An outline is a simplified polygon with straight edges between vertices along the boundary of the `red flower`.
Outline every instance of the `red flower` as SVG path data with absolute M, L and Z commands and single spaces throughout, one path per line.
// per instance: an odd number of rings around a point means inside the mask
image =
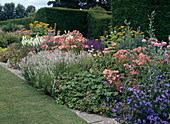
M 128 113 L 128 111 L 125 111 L 125 113 Z

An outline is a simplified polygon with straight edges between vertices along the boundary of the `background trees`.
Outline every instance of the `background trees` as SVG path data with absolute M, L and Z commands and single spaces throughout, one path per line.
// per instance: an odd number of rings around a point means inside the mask
M 53 5 L 53 7 L 59 7 L 72 8 L 79 9 L 79 8 L 86 9 L 90 9 L 88 8 L 93 7 L 97 5 L 97 4 L 102 7 L 106 9 L 106 10 L 110 10 L 110 0 L 68 0 L 70 1 L 66 0 L 57 0 L 53 1 L 50 1 L 46 4 L 51 5 Z
M 18 4 L 15 8 L 15 4 L 12 2 L 10 3 L 5 3 L 4 6 L 0 5 L 0 21 L 5 20 L 17 18 L 21 18 L 29 16 L 29 17 L 33 17 L 35 14 L 36 10 L 35 6 L 31 5 L 29 5 L 26 9 L 22 4 Z

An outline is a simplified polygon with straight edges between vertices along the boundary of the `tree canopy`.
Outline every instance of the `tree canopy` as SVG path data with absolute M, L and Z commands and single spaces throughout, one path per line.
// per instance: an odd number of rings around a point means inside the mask
M 63 7 L 68 8 L 81 9 L 79 8 L 86 9 L 90 9 L 88 8 L 93 7 L 97 5 L 102 6 L 100 7 L 107 9 L 105 10 L 110 10 L 110 0 L 57 0 L 53 1 L 50 1 L 46 4 L 51 5 L 54 7 Z
M 5 3 L 4 6 L 0 5 L 0 21 L 5 20 L 17 18 L 21 18 L 26 17 L 29 15 L 29 16 L 31 15 L 35 15 L 36 10 L 35 7 L 36 6 L 30 5 L 25 9 L 25 7 L 21 4 L 17 4 L 16 8 L 15 5 L 12 1 L 11 3 Z

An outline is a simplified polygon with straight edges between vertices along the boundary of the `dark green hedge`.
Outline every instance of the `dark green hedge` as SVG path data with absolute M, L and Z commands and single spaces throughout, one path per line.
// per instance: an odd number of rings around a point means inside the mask
M 47 23 L 51 26 L 54 27 L 54 23 L 56 23 L 57 29 L 62 31 L 61 33 L 65 30 L 71 30 L 69 31 L 75 30 L 79 30 L 83 35 L 87 36 L 87 16 L 88 12 L 84 10 L 82 11 L 73 9 L 59 8 L 55 7 L 51 8 L 49 8 L 45 7 L 47 8 L 42 8 L 37 11 L 35 18 L 36 21 L 41 21 Z
M 39 12 L 37 12 L 34 20 L 39 21 L 41 21 L 50 24 L 50 26 L 54 27 L 54 23 L 56 23 L 57 27 L 57 30 L 61 30 L 61 34 L 64 30 L 71 30 L 69 31 L 75 30 L 79 30 L 83 35 L 84 36 L 90 38 L 98 38 L 101 34 L 102 36 L 102 29 L 106 29 L 102 27 L 106 27 L 108 26 L 107 22 L 109 17 L 107 16 L 110 16 L 110 21 L 111 19 L 111 15 L 104 14 L 103 12 L 90 10 L 84 10 L 72 9 L 55 7 L 51 8 L 45 7 L 47 8 L 42 8 L 37 11 Z M 102 22 L 105 18 L 107 21 Z M 95 14 L 91 14 L 94 12 L 95 12 Z M 98 14 L 99 14 L 99 16 L 95 16 Z M 91 16 L 92 18 L 92 19 L 90 18 Z M 93 27 L 92 25 L 93 25 L 95 26 Z M 99 27 L 99 29 L 96 28 Z M 98 32 L 96 31 L 97 29 L 98 31 Z M 90 23 L 94 23 L 92 24 Z M 95 23 L 96 22 L 98 23 Z
M 146 32 L 147 31 L 148 31 L 149 24 L 148 15 L 149 15 L 154 11 L 156 12 L 156 16 L 155 17 L 153 26 L 155 27 L 155 34 L 158 39 L 167 41 L 168 36 L 170 33 L 170 22 L 169 24 L 170 16 L 170 1 L 168 0 L 123 0 L 112 0 L 112 5 L 111 3 L 112 9 L 112 22 L 113 26 L 119 26 L 124 25 L 124 20 L 127 19 L 129 23 L 130 21 L 132 26 L 134 30 L 135 29 L 140 26 L 142 31 Z
M 0 26 L 5 25 L 10 22 L 13 23 L 20 25 L 24 25 L 26 29 L 29 29 L 29 23 L 33 23 L 34 19 L 33 17 L 25 17 L 27 18 L 13 19 L 12 19 L 4 21 L 0 21 Z
M 96 38 L 94 39 L 98 38 L 104 34 L 104 31 L 106 31 L 110 28 L 107 27 L 110 25 L 112 17 L 110 16 L 112 15 L 103 14 L 99 14 L 89 13 L 88 18 L 88 38 Z

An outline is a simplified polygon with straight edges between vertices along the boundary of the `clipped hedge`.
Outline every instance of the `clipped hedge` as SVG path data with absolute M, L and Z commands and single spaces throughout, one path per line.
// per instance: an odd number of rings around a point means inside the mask
M 106 31 L 110 28 L 107 27 L 110 25 L 112 17 L 110 15 L 104 14 L 99 14 L 89 13 L 88 16 L 88 36 L 86 37 L 91 38 L 96 38 L 94 39 L 98 38 L 104 34 L 104 31 Z
M 20 25 L 24 25 L 26 29 L 29 29 L 29 23 L 31 23 L 35 20 L 34 19 L 33 17 L 25 17 L 27 18 L 13 19 L 12 19 L 4 21 L 0 21 L 0 27 L 3 25 L 5 25 L 9 23 L 9 22 Z
M 61 33 L 65 30 L 70 30 L 70 31 L 74 30 L 78 30 L 85 36 L 87 36 L 87 17 L 88 11 L 84 10 L 82 11 L 73 9 L 61 8 L 54 7 L 52 8 L 44 7 L 46 8 L 42 8 L 37 11 L 36 15 L 34 20 L 37 21 L 41 21 L 47 23 L 51 26 L 54 27 L 54 23 L 56 23 L 57 27 L 58 28 L 56 29 L 61 31 Z
M 148 15 L 151 15 L 152 11 L 155 11 L 156 13 L 156 14 L 153 25 L 156 30 L 154 32 L 158 40 L 163 40 L 167 41 L 168 36 L 170 33 L 170 22 L 169 24 L 170 16 L 170 1 L 168 0 L 160 0 L 162 1 L 156 0 L 137 0 L 139 1 L 129 0 L 124 1 L 116 0 L 112 0 L 112 6 L 111 4 L 112 10 L 112 20 L 113 26 L 119 26 L 124 25 L 125 18 L 126 20 L 127 18 L 128 22 L 131 22 L 131 27 L 132 25 L 133 29 L 137 29 L 140 25 L 142 31 L 145 32 L 149 30 L 149 24 Z
M 108 27 L 108 19 L 112 20 L 111 19 L 111 15 L 106 14 L 108 13 L 103 13 L 102 11 L 86 10 L 71 9 L 65 8 L 54 7 L 50 8 L 46 7 L 38 10 L 34 19 L 36 21 L 41 21 L 50 24 L 50 26 L 54 27 L 54 23 L 56 23 L 57 27 L 57 30 L 60 30 L 62 34 L 64 31 L 65 30 L 70 30 L 70 31 L 74 30 L 78 30 L 82 33 L 84 37 L 93 38 L 97 38 L 101 35 L 102 35 L 103 30 L 102 32 L 103 27 Z M 103 20 L 106 19 L 107 21 Z M 101 22 L 104 21 L 104 23 Z M 99 29 L 96 28 L 100 27 L 99 28 Z M 109 17 L 110 15 L 110 19 Z M 94 24 L 91 24 L 92 23 Z M 92 26 L 93 25 L 95 26 Z

